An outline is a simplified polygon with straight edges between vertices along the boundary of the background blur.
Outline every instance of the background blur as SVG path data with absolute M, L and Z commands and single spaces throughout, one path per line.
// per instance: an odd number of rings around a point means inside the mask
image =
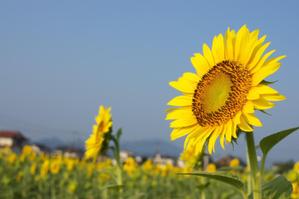
M 48 139 L 59 140 L 66 143 L 82 143 L 89 134 L 100 104 L 111 105 L 115 127 L 122 127 L 124 131 L 123 140 L 124 144 L 131 145 L 158 142 L 167 147 L 173 147 L 169 142 L 169 135 L 171 131 L 168 127 L 168 122 L 164 120 L 167 101 L 178 93 L 168 86 L 168 82 L 178 78 L 184 71 L 194 71 L 189 60 L 193 53 L 201 51 L 201 47 L 204 42 L 210 44 L 214 35 L 225 31 L 229 25 L 234 30 L 246 23 L 250 29 L 260 28 L 262 34 L 267 34 L 272 48 L 277 49 L 277 54 L 287 55 L 279 72 L 272 76 L 270 80 L 280 80 L 273 86 L 288 97 L 287 101 L 278 103 L 270 112 L 272 116 L 262 115 L 264 128 L 256 130 L 256 138 L 259 139 L 270 133 L 299 125 L 298 61 L 299 47 L 298 1 L 273 1 L 266 3 L 259 1 L 242 2 L 238 1 L 201 2 L 197 1 L 87 1 L 0 1 L 0 129 L 19 130 L 33 141 Z M 299 159 L 298 148 L 299 133 L 288 138 L 271 152 L 268 160 L 277 161 Z M 225 152 L 218 148 L 215 158 L 231 153 L 242 156 L 245 152 L 244 143 L 241 138 L 234 150 L 229 146 Z M 182 140 L 173 143 L 179 152 L 182 148 Z

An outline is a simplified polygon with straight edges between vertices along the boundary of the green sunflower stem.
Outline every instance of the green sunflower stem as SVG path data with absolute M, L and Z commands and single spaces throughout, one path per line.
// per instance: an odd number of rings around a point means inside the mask
M 118 198 L 120 199 L 122 198 L 122 194 L 123 190 L 122 191 L 123 182 L 123 178 L 122 163 L 120 157 L 120 147 L 119 142 L 121 134 L 121 129 L 119 129 L 116 136 L 112 135 L 111 136 L 111 140 L 113 141 L 114 145 L 114 157 L 116 161 L 117 166 L 116 169 L 116 182 L 118 186 L 119 192 Z
M 253 198 L 256 199 L 262 199 L 261 180 L 261 178 L 258 163 L 257 159 L 257 155 L 255 145 L 254 139 L 253 132 L 249 132 L 251 133 L 245 133 L 246 137 L 247 149 L 249 163 L 251 175 L 251 179 Z

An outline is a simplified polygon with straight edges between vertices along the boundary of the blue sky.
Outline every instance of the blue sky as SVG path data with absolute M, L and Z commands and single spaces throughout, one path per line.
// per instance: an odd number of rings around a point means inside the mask
M 169 140 L 170 130 L 164 116 L 167 101 L 178 93 L 168 86 L 168 82 L 180 76 L 183 71 L 194 71 L 189 60 L 193 53 L 201 51 L 201 47 L 204 42 L 210 43 L 214 35 L 225 31 L 228 26 L 237 29 L 245 23 L 251 29 L 259 28 L 263 34 L 267 34 L 272 48 L 277 49 L 277 54 L 287 55 L 279 72 L 270 78 L 279 81 L 274 87 L 287 96 L 288 100 L 280 103 L 271 111 L 272 116 L 262 116 L 264 128 L 255 130 L 257 140 L 272 132 L 299 125 L 298 62 L 299 47 L 298 1 L 283 2 L 279 1 L 264 2 L 260 1 L 165 1 L 27 1 L 1 1 L 0 6 L 0 70 L 0 128 L 5 129 L 17 129 L 36 139 L 53 136 L 70 141 L 76 138 L 84 139 L 90 133 L 99 104 L 112 105 L 115 126 L 124 128 L 124 140 L 158 139 Z M 298 147 L 299 133 L 290 137 L 272 152 L 272 159 L 284 160 L 293 158 L 299 160 Z M 245 143 L 241 141 L 234 151 L 235 155 L 244 153 Z M 218 148 L 216 155 L 231 153 L 231 148 L 223 152 Z

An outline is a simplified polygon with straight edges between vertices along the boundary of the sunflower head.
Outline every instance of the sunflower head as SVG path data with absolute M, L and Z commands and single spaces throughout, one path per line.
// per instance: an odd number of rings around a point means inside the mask
M 86 147 L 85 158 L 89 159 L 90 158 L 96 158 L 96 157 L 101 149 L 104 141 L 105 136 L 109 131 L 112 126 L 111 108 L 105 108 L 104 106 L 100 106 L 98 115 L 95 119 L 96 123 L 93 127 L 92 133 L 91 133 L 90 137 L 86 140 L 85 145 Z
M 175 107 L 168 110 L 166 120 L 173 120 L 169 126 L 174 129 L 171 134 L 171 139 L 173 140 L 186 135 L 185 148 L 194 148 L 197 154 L 201 152 L 205 144 L 207 143 L 209 154 L 215 150 L 215 143 L 218 137 L 220 137 L 220 144 L 224 148 L 226 142 L 230 143 L 234 139 L 238 137 L 237 131 L 252 132 L 254 126 L 262 126 L 261 122 L 254 114 L 255 110 L 264 110 L 272 108 L 274 105 L 273 101 L 285 100 L 285 97 L 269 86 L 265 79 L 277 71 L 282 63 L 278 62 L 286 56 L 271 57 L 275 50 L 266 51 L 270 44 L 270 42 L 265 43 L 266 36 L 259 37 L 259 30 L 250 31 L 244 24 L 237 32 L 228 28 L 224 35 L 220 34 L 214 37 L 211 48 L 206 44 L 203 45 L 202 53 L 196 53 L 191 58 L 191 62 L 197 72 L 194 73 L 186 72 L 176 81 L 169 82 L 171 86 L 179 91 L 183 94 L 168 101 L 168 105 Z

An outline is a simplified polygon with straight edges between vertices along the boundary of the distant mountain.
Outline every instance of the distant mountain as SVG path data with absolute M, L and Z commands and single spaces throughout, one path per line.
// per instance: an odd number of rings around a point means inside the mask
M 64 142 L 58 138 L 54 137 L 49 137 L 47 138 L 43 138 L 39 140 L 35 141 L 34 142 L 45 145 L 50 148 L 53 149 L 57 148 L 56 147 L 65 145 L 65 142 Z
M 150 139 L 152 140 L 125 141 L 121 142 L 121 149 L 123 150 L 127 150 L 131 152 L 135 155 L 148 156 L 152 156 L 158 153 L 162 154 L 163 155 L 174 156 L 176 157 L 180 155 L 181 149 L 175 145 L 169 142 L 161 140 L 155 139 L 157 140 Z M 49 138 L 45 138 L 35 141 L 35 143 L 43 144 L 52 149 L 63 146 L 71 146 L 84 149 L 84 141 L 80 140 L 81 139 L 74 140 L 71 142 L 67 142 L 60 139 L 56 137 L 47 137 Z
M 75 139 L 71 141 L 64 141 L 56 137 L 47 137 L 49 138 L 44 138 L 33 142 L 45 145 L 51 148 L 52 149 L 54 149 L 58 147 L 65 146 L 73 147 L 77 148 L 84 149 L 84 141 L 83 141 L 80 139 Z
M 169 142 L 161 140 L 141 140 L 137 141 L 128 141 L 121 143 L 121 146 L 122 150 L 127 150 L 135 154 L 135 155 L 148 156 L 152 156 L 157 153 L 159 153 L 163 155 L 174 156 L 176 157 L 180 155 L 181 149 L 175 145 Z

